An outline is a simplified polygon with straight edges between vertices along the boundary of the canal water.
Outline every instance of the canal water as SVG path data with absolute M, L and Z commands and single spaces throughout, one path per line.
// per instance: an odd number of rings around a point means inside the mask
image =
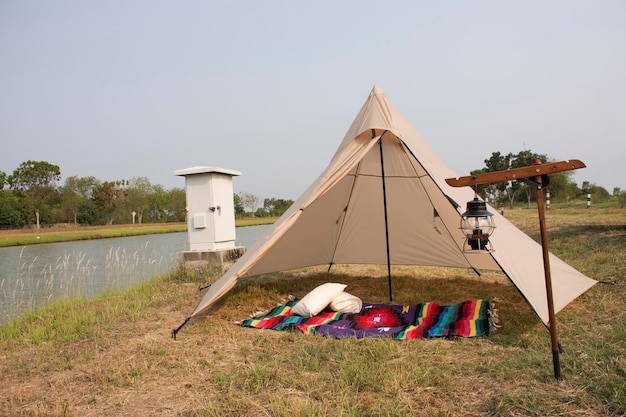
M 87 298 L 109 291 L 126 288 L 153 279 L 174 269 L 179 260 L 181 252 L 189 249 L 187 232 L 162 234 L 32 245 L 17 247 L 0 248 L 0 323 L 55 300 L 82 297 Z M 241 227 L 236 228 L 236 245 L 249 248 L 269 227 L 269 225 Z

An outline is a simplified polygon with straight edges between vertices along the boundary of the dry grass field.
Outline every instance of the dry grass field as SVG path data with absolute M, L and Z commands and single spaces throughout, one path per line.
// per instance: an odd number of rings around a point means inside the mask
M 501 273 L 486 272 L 480 278 L 470 271 L 442 268 L 393 267 L 394 303 L 411 304 L 423 301 L 454 303 L 471 298 L 496 299 L 502 327 L 492 336 L 469 339 L 435 339 L 404 341 L 385 339 L 333 339 L 287 331 L 281 332 L 243 328 L 233 323 L 256 311 L 269 309 L 290 295 L 300 297 L 322 282 L 345 282 L 348 291 L 370 302 L 388 302 L 386 266 L 338 266 L 330 273 L 320 266 L 242 281 L 209 315 L 184 327 L 174 341 L 169 333 L 187 317 L 203 295 L 193 277 L 181 269 L 151 283 L 124 292 L 104 295 L 94 300 L 79 300 L 57 303 L 0 327 L 0 416 L 609 416 L 626 415 L 626 210 L 613 208 L 585 210 L 579 207 L 551 209 L 547 219 L 553 252 L 588 276 L 608 283 L 598 284 L 558 314 L 563 382 L 554 381 L 548 332 L 523 299 Z M 514 210 L 505 215 L 535 239 L 538 235 L 535 210 Z

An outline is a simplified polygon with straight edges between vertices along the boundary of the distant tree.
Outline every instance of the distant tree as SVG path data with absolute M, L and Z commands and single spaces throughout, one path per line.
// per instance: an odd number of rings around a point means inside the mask
M 511 153 L 504 155 L 500 152 L 492 152 L 492 154 L 489 158 L 484 160 L 485 167 L 471 171 L 472 176 L 483 173 L 499 171 L 509 169 L 513 156 Z M 498 183 L 479 185 L 476 187 L 476 191 L 480 194 L 485 196 L 489 199 L 495 201 L 496 205 L 502 204 L 506 196 L 506 190 L 510 183 L 511 182 L 498 182 Z
M 94 200 L 89 200 L 84 203 L 78 208 L 77 219 L 78 224 L 85 225 L 94 225 L 99 222 L 98 213 Z
M 23 211 L 22 203 L 11 191 L 0 191 L 0 227 L 5 228 L 11 228 L 22 227 L 26 224 L 26 220 L 23 215 L 24 209 Z
M 166 210 L 168 221 L 179 222 L 186 222 L 186 194 L 184 189 L 180 188 L 174 188 L 168 191 L 169 195 L 169 203 Z
M 622 191 L 620 188 L 619 191 L 616 196 L 620 205 L 621 209 L 622 208 L 626 207 L 626 191 Z M 615 189 L 614 192 L 615 194 Z
M 280 216 L 293 204 L 293 200 L 288 200 L 272 198 L 266 198 L 264 201 L 264 208 L 267 212 L 269 216 L 276 217 Z
M 265 208 L 261 207 L 259 207 L 254 213 L 254 217 L 264 218 L 265 217 L 269 217 L 270 215 L 270 214 Z
M 29 161 L 23 163 L 14 171 L 9 180 L 11 188 L 20 193 L 28 199 L 33 208 L 35 214 L 36 228 L 40 229 L 40 210 L 44 205 L 47 199 L 56 192 L 55 186 L 61 177 L 60 168 L 56 165 L 51 164 L 45 161 Z
M 245 208 L 246 212 L 251 213 L 252 213 L 253 217 L 255 212 L 257 208 L 259 198 L 256 196 L 250 193 L 240 193 L 240 198 L 244 208 Z
M 167 212 L 169 207 L 171 203 L 171 194 L 166 191 L 161 185 L 156 184 L 152 186 L 150 197 L 150 210 L 153 221 L 158 222 L 168 222 L 168 217 Z
M 140 177 L 131 179 L 127 192 L 126 201 L 125 199 L 129 217 L 133 211 L 136 213 L 137 223 L 142 224 L 143 220 L 144 211 L 149 208 L 152 191 L 152 185 L 146 177 Z
M 574 171 L 566 171 L 553 174 L 550 177 L 550 182 L 547 188 L 551 195 L 552 200 L 568 201 L 573 198 L 577 198 L 581 193 L 581 191 L 573 179 Z
M 8 183 L 8 176 L 5 172 L 1 171 L 0 172 L 0 191 L 4 190 L 5 185 L 9 184 Z
M 80 178 L 76 176 L 71 176 L 65 179 L 65 185 L 60 189 L 61 199 L 61 208 L 64 215 L 69 220 L 75 224 L 78 224 L 78 214 L 80 209 L 88 203 L 92 196 L 94 187 L 99 184 L 99 180 L 92 176 Z
M 9 227 L 22 227 L 25 223 L 21 212 L 19 199 L 9 190 L 4 190 L 5 185 L 7 185 L 9 177 L 6 173 L 0 171 L 0 227 L 6 228 Z
M 126 191 L 125 187 L 126 183 L 125 181 L 106 181 L 94 187 L 92 196 L 97 214 L 98 221 L 105 224 L 112 225 L 116 217 L 117 211 L 122 205 Z
M 510 168 L 519 168 L 531 166 L 538 160 L 542 163 L 547 162 L 547 155 L 533 153 L 529 150 L 523 150 L 511 158 L 511 164 Z M 509 201 L 509 207 L 513 209 L 513 203 L 515 199 L 515 195 L 521 190 L 525 192 L 527 204 L 527 208 L 530 208 L 532 198 L 535 194 L 535 187 L 530 186 L 530 185 L 520 181 L 513 181 L 510 186 L 508 191 Z
M 245 212 L 244 206 L 243 205 L 241 196 L 237 194 L 234 194 L 234 206 L 235 214 L 236 218 L 242 218 Z

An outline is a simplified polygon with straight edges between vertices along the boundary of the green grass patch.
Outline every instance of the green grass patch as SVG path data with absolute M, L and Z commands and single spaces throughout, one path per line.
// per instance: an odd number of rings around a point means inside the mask
M 267 217 L 263 218 L 248 218 L 236 219 L 236 226 L 240 227 L 251 226 L 262 225 L 273 224 L 278 219 L 275 217 Z
M 0 232 L 0 247 L 29 245 L 43 243 L 51 243 L 95 239 L 135 236 L 139 235 L 183 232 L 187 230 L 186 224 L 182 223 L 159 223 L 161 224 L 141 225 L 132 225 L 109 227 L 102 227 L 70 228 L 66 229 L 60 228 L 52 228 L 42 229 L 38 231 L 34 230 L 22 231 L 6 231 Z

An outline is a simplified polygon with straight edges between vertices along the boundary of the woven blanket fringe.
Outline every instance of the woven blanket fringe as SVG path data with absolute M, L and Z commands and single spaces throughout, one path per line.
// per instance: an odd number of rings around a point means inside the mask
M 498 310 L 496 307 L 496 303 L 497 299 L 494 299 L 489 302 L 488 316 L 489 315 L 488 319 L 489 323 L 489 334 L 494 334 L 497 330 L 497 329 L 501 327 L 499 318 L 498 314 Z

